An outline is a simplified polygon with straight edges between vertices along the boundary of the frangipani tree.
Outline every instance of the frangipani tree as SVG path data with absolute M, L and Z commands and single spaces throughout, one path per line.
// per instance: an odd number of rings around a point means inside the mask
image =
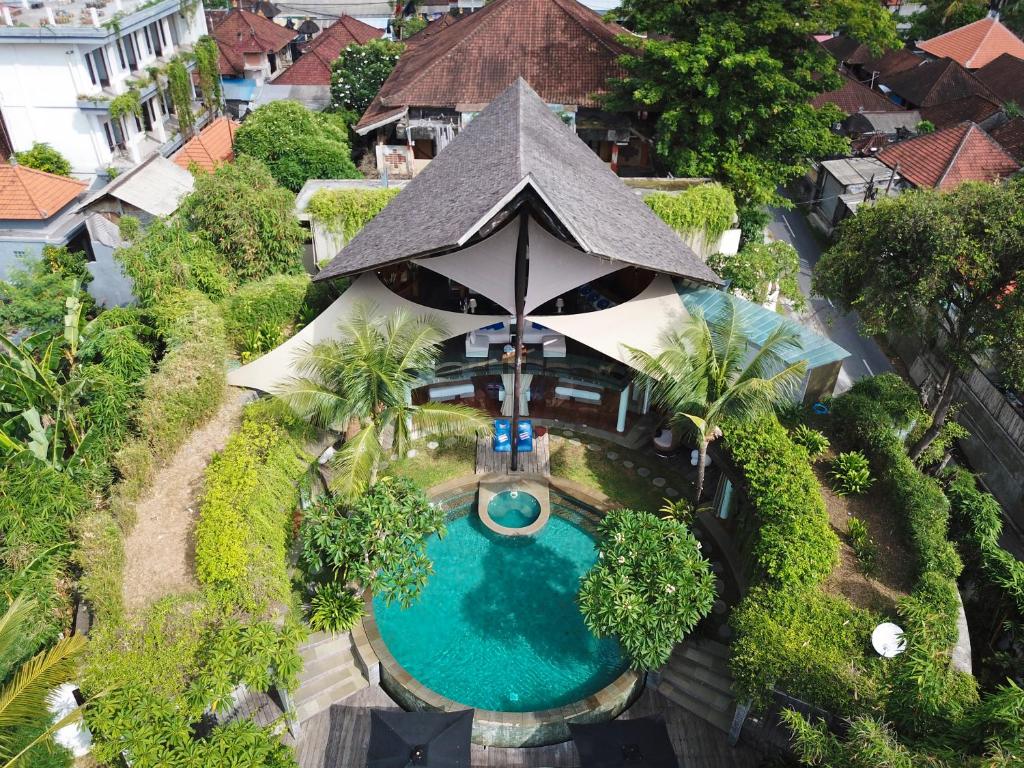
M 706 455 L 709 444 L 722 435 L 722 424 L 728 419 L 751 419 L 774 411 L 795 397 L 807 367 L 806 361 L 786 362 L 786 354 L 801 347 L 795 331 L 780 325 L 757 349 L 736 310 L 736 301 L 730 298 L 721 312 L 711 319 L 698 311 L 680 328 L 666 334 L 663 350 L 656 355 L 630 348 L 631 357 L 641 383 L 650 385 L 653 400 L 668 413 L 673 426 L 684 424 L 696 429 L 699 458 L 695 500 L 699 504 L 704 484 Z
M 421 377 L 435 369 L 445 329 L 434 317 L 414 317 L 401 309 L 381 318 L 372 304 L 360 304 L 341 325 L 341 338 L 313 345 L 301 357 L 297 366 L 301 376 L 287 384 L 277 397 L 316 428 L 348 433 L 347 442 L 331 461 L 332 468 L 338 470 L 333 490 L 348 498 L 355 498 L 374 482 L 390 436 L 390 449 L 402 456 L 409 448 L 414 430 L 446 436 L 480 434 L 490 426 L 486 414 L 467 406 L 445 403 L 411 404 L 410 393 Z

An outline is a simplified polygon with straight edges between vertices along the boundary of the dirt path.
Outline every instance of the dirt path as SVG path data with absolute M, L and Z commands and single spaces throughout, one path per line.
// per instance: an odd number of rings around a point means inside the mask
M 125 542 L 125 564 L 123 584 L 123 596 L 126 609 L 131 612 L 143 608 L 163 596 L 187 591 L 197 586 L 193 573 L 195 543 L 193 533 L 205 468 L 215 452 L 223 448 L 227 440 L 237 429 L 243 404 L 252 397 L 252 393 L 229 388 L 226 401 L 210 421 L 192 434 L 167 465 L 157 471 L 148 494 L 137 504 L 137 523 Z

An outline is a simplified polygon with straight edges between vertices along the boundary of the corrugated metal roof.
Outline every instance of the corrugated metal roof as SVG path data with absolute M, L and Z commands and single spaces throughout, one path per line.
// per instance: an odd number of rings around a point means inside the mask
M 716 289 L 689 285 L 677 280 L 676 289 L 687 311 L 691 313 L 699 310 L 709 319 L 717 317 L 725 309 L 726 303 L 732 297 L 735 301 L 737 314 L 755 344 L 760 345 L 779 327 L 786 326 L 795 330 L 802 346 L 799 351 L 793 351 L 783 356 L 788 364 L 807 359 L 809 370 L 845 359 L 850 353 L 830 340 L 812 331 L 794 320 L 762 306 Z

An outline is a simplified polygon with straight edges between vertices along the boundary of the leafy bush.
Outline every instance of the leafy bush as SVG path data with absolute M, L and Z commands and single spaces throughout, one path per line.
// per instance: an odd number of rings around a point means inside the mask
M 264 331 L 276 341 L 286 327 L 295 323 L 299 317 L 311 284 L 309 276 L 303 275 L 273 275 L 260 281 L 243 286 L 224 300 L 223 310 L 228 338 L 238 351 L 242 351 L 249 333 Z
M 75 529 L 78 544 L 74 556 L 75 561 L 81 571 L 78 581 L 79 589 L 91 608 L 96 619 L 101 622 L 122 620 L 123 608 L 122 598 L 123 590 L 124 548 L 120 528 L 108 509 L 96 507 L 78 519 Z
M 835 482 L 835 490 L 838 495 L 842 496 L 865 493 L 872 483 L 869 462 L 863 454 L 857 451 L 852 451 L 839 454 L 832 463 L 830 474 Z
M 700 555 L 700 546 L 687 527 L 671 519 L 659 518 L 647 512 L 619 509 L 608 513 L 599 524 L 600 544 L 599 561 L 581 580 L 579 603 L 586 624 L 597 637 L 616 635 L 629 655 L 633 668 L 645 670 L 654 669 L 666 663 L 674 647 L 710 610 L 715 597 L 714 580 L 707 561 Z
M 851 517 L 848 522 L 849 526 L 848 534 L 851 547 L 857 560 L 860 570 L 867 576 L 874 576 L 877 572 L 877 545 L 871 537 L 865 523 L 857 517 Z
M 321 499 L 305 515 L 300 532 L 303 564 L 308 576 L 318 581 L 354 582 L 364 589 L 369 588 L 389 604 L 396 600 L 405 608 L 418 597 L 432 571 L 432 564 L 426 553 L 428 536 L 445 534 L 444 515 L 440 508 L 430 504 L 422 491 L 405 479 L 381 478 L 347 509 L 341 499 Z
M 334 633 L 348 631 L 356 625 L 364 613 L 364 603 L 361 597 L 355 594 L 343 585 L 336 582 L 330 582 L 317 586 L 311 598 L 308 621 L 312 630 Z
M 335 114 L 314 112 L 295 101 L 281 100 L 261 106 L 249 115 L 237 132 L 235 142 L 235 153 L 261 160 L 279 184 L 293 192 L 298 192 L 308 179 L 329 179 L 362 178 L 353 163 L 345 123 Z
M 760 524 L 754 552 L 759 566 L 776 584 L 813 585 L 821 582 L 830 574 L 837 561 L 839 542 L 831 527 L 817 481 L 808 463 L 807 453 L 793 442 L 775 417 L 747 423 L 732 424 L 724 433 L 724 443 L 736 465 L 743 473 L 747 493 Z
M 64 301 L 67 296 L 77 296 L 84 308 L 83 314 L 91 314 L 95 302 L 81 287 L 82 271 L 73 268 L 66 271 L 59 265 L 52 264 L 45 253 L 41 258 L 26 257 L 20 266 L 11 270 L 7 281 L 0 280 L 0 332 L 9 335 L 24 329 L 36 332 L 61 329 L 66 311 Z
M 644 201 L 666 224 L 683 234 L 703 232 L 708 242 L 714 242 L 731 226 L 737 215 L 737 209 L 732 193 L 719 183 L 710 183 L 697 185 L 678 193 L 655 192 L 645 197 Z
M 365 189 L 322 189 L 313 194 L 305 210 L 314 220 L 332 231 L 343 234 L 346 240 L 350 240 L 394 198 L 400 190 L 395 188 L 369 190 Z
M 299 274 L 302 270 L 302 254 L 306 236 L 294 213 L 295 198 L 292 193 L 278 184 L 265 165 L 256 158 L 242 154 L 233 163 L 223 164 L 210 174 L 203 174 L 196 178 L 194 191 L 183 200 L 178 214 L 191 230 L 213 245 L 224 257 L 240 280 L 257 280 L 272 274 Z
M 363 45 L 351 44 L 342 51 L 339 57 L 332 65 L 331 86 L 332 108 L 350 113 L 353 120 L 357 120 L 367 108 L 391 72 L 405 48 L 405 44 L 379 39 L 374 39 Z
M 14 153 L 15 158 L 19 164 L 29 168 L 63 176 L 70 176 L 71 170 L 71 164 L 60 152 L 48 144 L 35 142 L 29 150 Z
M 708 265 L 723 278 L 731 281 L 731 287 L 758 304 L 764 304 L 775 288 L 779 289 L 780 295 L 789 299 L 798 310 L 806 304 L 797 279 L 799 274 L 799 257 L 794 247 L 782 241 L 774 241 L 770 243 L 748 243 L 735 255 L 713 254 L 708 260 Z
M 290 590 L 286 562 L 292 515 L 298 501 L 297 479 L 308 468 L 308 459 L 282 428 L 273 422 L 246 418 L 240 431 L 230 439 L 222 452 L 214 457 L 206 470 L 205 488 L 196 531 L 196 573 L 199 581 L 225 602 L 254 610 L 272 602 L 287 602 Z
M 818 458 L 824 454 L 830 446 L 830 440 L 821 432 L 813 429 L 804 424 L 798 424 L 791 434 L 792 441 L 797 444 L 805 448 L 812 460 Z

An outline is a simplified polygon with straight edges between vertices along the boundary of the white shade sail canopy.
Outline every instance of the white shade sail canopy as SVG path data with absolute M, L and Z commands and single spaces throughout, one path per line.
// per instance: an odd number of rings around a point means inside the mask
M 447 277 L 494 301 L 511 312 L 515 312 L 514 280 L 518 227 L 514 221 L 480 243 L 446 255 L 413 260 L 417 264 Z M 529 312 L 549 300 L 627 265 L 582 252 L 557 239 L 531 218 L 529 222 L 529 277 L 524 311 Z
M 665 332 L 677 327 L 689 317 L 671 279 L 660 274 L 634 299 L 607 309 L 582 314 L 531 316 L 530 319 L 632 367 L 632 361 L 627 346 L 655 355 L 664 349 L 663 338 Z
M 268 353 L 228 374 L 228 383 L 234 386 L 249 388 L 270 393 L 278 392 L 290 380 L 298 376 L 296 365 L 299 358 L 312 346 L 318 343 L 338 339 L 341 335 L 340 325 L 361 303 L 376 306 L 376 313 L 382 321 L 396 310 L 402 309 L 415 316 L 429 316 L 444 324 L 446 330 L 445 339 L 452 338 L 494 323 L 510 321 L 506 315 L 479 315 L 445 311 L 424 307 L 401 297 L 382 284 L 375 273 L 366 273 L 355 280 L 346 291 L 316 318 L 294 336 Z

